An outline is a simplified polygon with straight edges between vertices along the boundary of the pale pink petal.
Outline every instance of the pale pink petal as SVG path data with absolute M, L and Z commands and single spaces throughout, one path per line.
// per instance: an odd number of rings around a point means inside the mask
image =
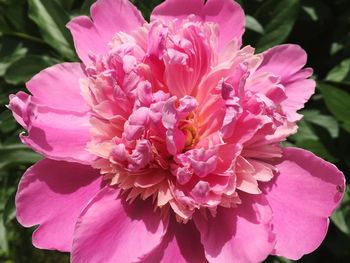
M 192 14 L 196 15 L 206 22 L 214 22 L 218 24 L 220 34 L 219 39 L 219 47 L 220 49 L 227 45 L 233 38 L 237 38 L 240 42 L 244 32 L 245 24 L 245 18 L 244 13 L 239 4 L 234 1 L 228 0 L 208 0 L 204 6 L 204 0 L 167 0 L 155 8 L 152 13 L 151 20 L 159 19 L 168 20 L 179 19 L 180 21 Z
M 151 253 L 145 257 L 146 258 L 140 262 L 147 263 L 162 262 L 166 263 L 170 262 L 183 263 L 203 263 L 208 262 L 204 255 L 204 250 L 202 245 L 201 245 L 199 233 L 192 221 L 185 224 L 176 222 L 173 218 L 170 222 L 167 233 L 162 242 L 160 246 Z
M 307 59 L 307 53 L 298 45 L 287 44 L 285 45 L 281 45 L 270 49 L 263 53 L 263 61 L 257 72 L 268 72 L 272 73 L 278 77 L 281 77 L 281 82 L 285 87 L 285 92 L 287 99 L 281 103 L 288 116 L 288 121 L 294 121 L 298 120 L 302 117 L 295 112 L 304 107 L 305 102 L 309 99 L 314 92 L 315 88 L 315 81 L 305 79 L 312 75 L 312 70 L 308 68 L 303 70 L 301 69 L 305 66 Z
M 194 217 L 195 223 L 201 234 L 201 241 L 204 247 L 207 258 L 209 262 L 261 262 L 270 254 L 274 246 L 274 236 L 273 236 L 270 222 L 272 218 L 272 212 L 267 202 L 263 196 L 253 196 L 240 193 L 240 197 L 243 203 L 235 208 L 222 208 L 218 209 L 217 216 L 213 218 L 209 216 L 207 220 L 199 216 Z
M 304 150 L 295 148 L 286 148 L 281 161 L 276 164 L 279 173 L 275 178 L 264 187 L 263 191 L 273 211 L 273 231 L 276 235 L 276 244 L 274 254 L 279 255 L 296 260 L 300 258 L 305 254 L 312 252 L 320 245 L 326 235 L 329 222 L 328 218 L 338 205 L 343 195 L 345 185 L 344 176 L 335 166 Z
M 30 227 L 36 225 L 40 225 L 33 234 L 33 244 L 39 248 L 60 250 L 70 252 L 71 248 L 75 223 L 81 211 L 87 204 L 90 199 L 99 191 L 101 182 L 102 181 L 98 171 L 93 169 L 89 166 L 73 163 L 53 161 L 48 159 L 44 159 L 27 170 L 20 183 L 16 198 L 16 211 L 17 219 L 23 226 Z
M 139 260 L 148 254 L 160 244 L 167 228 L 167 223 L 162 220 L 159 213 L 154 211 L 152 203 L 148 201 L 134 201 L 131 205 L 125 202 L 117 189 L 105 187 L 95 197 L 83 211 L 77 222 L 74 237 L 72 253 L 72 263 L 89 262 L 134 262 Z
M 143 25 L 145 21 L 140 12 L 127 0 L 98 0 L 91 8 L 91 15 L 92 19 L 86 16 L 80 16 L 75 18 L 68 23 L 67 26 L 70 30 L 73 36 L 75 47 L 80 58 L 85 63 L 89 63 L 89 54 L 105 54 L 109 49 L 108 44 L 116 33 L 121 32 L 128 33 Z
M 165 104 L 162 110 L 162 120 L 163 126 L 167 129 L 166 134 L 166 143 L 168 152 L 174 155 L 180 152 L 184 148 L 186 140 L 184 133 L 180 130 L 177 126 L 180 121 L 185 119 L 191 111 L 197 107 L 197 103 L 195 99 L 190 96 L 186 96 L 182 98 L 178 101 L 174 95 L 173 97 L 169 98 Z M 177 109 L 176 104 L 179 101 L 179 106 Z
M 79 80 L 87 77 L 84 72 L 83 65 L 80 63 L 63 63 L 48 68 L 35 75 L 31 80 L 26 83 L 27 89 L 32 93 L 33 97 L 32 101 L 39 105 L 45 105 L 55 109 L 67 110 L 81 113 L 89 110 L 89 107 L 81 95 Z

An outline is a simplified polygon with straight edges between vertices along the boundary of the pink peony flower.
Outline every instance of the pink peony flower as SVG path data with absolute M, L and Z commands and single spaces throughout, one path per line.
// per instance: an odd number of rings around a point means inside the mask
M 281 45 L 257 55 L 251 46 L 242 47 L 242 35 L 244 31 L 244 12 L 238 4 L 229 0 L 167 0 L 153 10 L 149 24 L 128 0 L 99 0 L 91 7 L 91 17 L 81 16 L 73 19 L 67 26 L 72 32 L 77 52 L 83 63 L 65 63 L 45 69 L 26 84 L 31 95 L 21 92 L 10 97 L 10 107 L 16 120 L 28 131 L 20 136 L 23 142 L 44 156 L 43 160 L 29 168 L 21 180 L 16 199 L 18 222 L 27 227 L 39 225 L 33 235 L 33 243 L 36 247 L 71 252 L 71 262 L 260 262 L 270 254 L 296 259 L 315 250 L 325 237 L 329 222 L 328 218 L 341 201 L 345 185 L 344 176 L 335 166 L 302 149 L 281 147 L 280 143 L 297 130 L 296 122 L 302 118 L 297 112 L 314 92 L 315 82 L 309 78 L 313 71 L 309 68 L 303 68 L 306 62 L 306 53 L 298 45 Z

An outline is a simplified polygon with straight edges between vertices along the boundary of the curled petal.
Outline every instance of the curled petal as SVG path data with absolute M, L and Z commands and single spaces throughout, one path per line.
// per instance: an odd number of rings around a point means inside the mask
M 305 51 L 298 45 L 286 44 L 288 45 L 281 45 L 270 49 L 263 53 L 263 61 L 258 70 L 258 72 L 269 72 L 281 78 L 280 82 L 285 86 L 286 99 L 281 104 L 286 112 L 289 121 L 295 121 L 301 119 L 302 116 L 296 113 L 296 111 L 304 107 L 305 104 L 314 92 L 316 84 L 314 80 L 306 79 L 312 75 L 312 70 L 308 68 L 302 70 L 306 63 L 307 55 Z

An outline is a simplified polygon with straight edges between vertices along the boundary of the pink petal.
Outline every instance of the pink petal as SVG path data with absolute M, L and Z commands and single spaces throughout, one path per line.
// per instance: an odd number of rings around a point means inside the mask
M 181 19 L 179 20 L 185 19 L 191 14 L 200 15 L 204 5 L 204 0 L 167 0 L 162 3 L 156 7 L 154 9 L 151 15 L 151 21 L 160 18 L 166 20 Z
M 329 222 L 328 218 L 339 204 L 343 195 L 345 184 L 344 175 L 333 165 L 304 150 L 295 148 L 285 148 L 282 160 L 276 165 L 279 173 L 275 180 L 268 183 L 264 189 L 265 195 L 273 211 L 273 231 L 276 235 L 276 244 L 274 254 L 279 255 L 296 260 L 300 258 L 305 254 L 312 252 L 320 245 L 326 234 Z
M 159 19 L 168 20 L 178 19 L 180 20 L 187 18 L 190 14 L 194 14 L 203 19 L 203 21 L 217 23 L 220 31 L 219 44 L 220 49 L 229 43 L 233 38 L 237 38 L 240 42 L 244 32 L 245 24 L 245 18 L 244 13 L 239 4 L 234 1 L 228 0 L 208 0 L 204 6 L 204 0 L 167 0 L 154 9 L 151 16 L 151 20 Z
M 31 96 L 25 93 L 20 91 L 15 95 L 11 94 L 9 97 L 10 101 L 8 107 L 12 112 L 13 116 L 16 120 L 23 128 L 27 129 L 30 116 L 26 113 L 28 113 L 27 108 L 30 103 L 31 99 Z
M 91 139 L 89 128 L 89 117 L 87 114 L 79 115 L 66 111 L 59 111 L 46 107 L 30 104 L 23 113 L 23 116 L 29 115 L 31 117 L 28 121 L 28 136 L 20 135 L 23 142 L 39 153 L 51 159 L 78 162 L 84 164 L 89 164 L 94 159 L 93 155 L 86 151 L 86 145 Z
M 141 261 L 143 263 L 166 262 L 175 262 L 175 258 L 177 263 L 203 263 L 208 262 L 204 255 L 204 250 L 202 245 L 201 245 L 199 233 L 192 222 L 189 222 L 185 224 L 176 222 L 175 220 L 171 220 L 168 229 L 167 233 L 162 242 L 160 246 L 149 254 L 145 259 Z
M 27 88 L 32 92 L 33 96 L 30 96 L 23 92 L 19 92 L 15 95 L 10 96 L 9 108 L 13 111 L 13 114 L 16 119 L 28 132 L 28 136 L 21 135 L 21 140 L 36 151 L 51 159 L 78 162 L 85 164 L 89 164 L 94 157 L 85 150 L 86 144 L 91 138 L 88 112 L 89 108 L 80 94 L 79 79 L 86 77 L 80 63 L 65 63 L 50 67 L 42 71 L 31 79 L 27 84 Z
M 203 10 L 205 21 L 214 22 L 219 25 L 220 38 L 219 36 L 219 47 L 220 49 L 229 44 L 232 39 L 237 38 L 240 42 L 245 29 L 245 17 L 244 12 L 240 5 L 234 1 L 228 0 L 208 0 Z
M 34 102 L 39 105 L 45 105 L 55 109 L 75 111 L 76 112 L 85 112 L 89 110 L 89 107 L 81 95 L 79 80 L 87 77 L 84 72 L 83 65 L 80 63 L 63 63 L 48 68 L 42 71 L 32 78 L 26 85 L 29 91 L 32 93 Z
M 141 26 L 146 22 L 139 11 L 127 0 L 99 0 L 94 4 L 93 4 L 90 11 L 91 13 L 92 20 L 86 16 L 80 16 L 75 18 L 68 23 L 67 26 L 70 30 L 73 36 L 75 47 L 80 58 L 85 64 L 89 62 L 89 56 L 90 52 L 94 54 L 105 54 L 109 49 L 108 44 L 112 39 L 115 34 L 121 31 L 125 33 L 128 33 Z
M 159 213 L 155 212 L 151 202 L 145 201 L 135 201 L 130 205 L 125 202 L 119 195 L 119 191 L 109 187 L 104 187 L 83 211 L 78 219 L 74 235 L 72 258 L 72 263 L 83 262 L 133 262 L 137 261 L 148 254 L 160 244 L 167 228 L 167 223 L 162 220 Z
M 281 103 L 283 107 L 287 114 L 288 120 L 292 122 L 300 120 L 303 116 L 295 112 L 303 108 L 305 103 L 307 102 L 315 90 L 316 82 L 311 79 L 300 79 L 294 82 L 291 82 L 285 85 L 287 99 Z
M 37 248 L 52 249 L 56 249 L 62 251 L 71 251 L 72 239 L 75 223 L 82 209 L 86 206 L 88 202 L 98 191 L 100 187 L 101 179 L 97 170 L 92 169 L 91 167 L 75 163 L 61 162 L 44 159 L 27 170 L 20 183 L 16 198 L 16 207 L 17 219 L 23 226 L 30 227 L 36 225 L 40 225 L 33 234 L 33 243 Z
M 282 82 L 287 82 L 289 78 L 303 68 L 306 63 L 307 59 L 307 54 L 300 46 L 291 44 L 286 44 L 284 45 L 280 45 L 272 48 L 268 50 L 263 53 L 263 60 L 259 68 L 259 71 L 265 71 L 273 73 L 278 76 L 282 76 Z
M 262 63 L 257 72 L 269 72 L 281 77 L 281 82 L 285 87 L 285 93 L 287 97 L 281 104 L 286 112 L 289 121 L 295 121 L 301 119 L 301 116 L 296 113 L 296 111 L 304 107 L 305 104 L 314 92 L 315 88 L 315 81 L 306 79 L 312 75 L 312 70 L 307 68 L 307 69 L 302 70 L 306 63 L 307 59 L 307 54 L 299 45 L 286 44 L 288 45 L 281 45 L 270 49 L 263 53 L 264 58 Z
M 201 241 L 204 247 L 207 259 L 211 262 L 261 262 L 270 254 L 274 246 L 274 237 L 271 232 L 272 231 L 270 222 L 272 218 L 272 212 L 267 202 L 263 196 L 253 196 L 240 193 L 242 203 L 236 208 L 219 208 L 216 217 L 209 217 L 206 221 L 203 217 L 195 216 L 194 221 L 201 235 Z

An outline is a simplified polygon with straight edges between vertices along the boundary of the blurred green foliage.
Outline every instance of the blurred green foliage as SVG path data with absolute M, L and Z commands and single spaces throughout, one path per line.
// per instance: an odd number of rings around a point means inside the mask
M 306 117 L 299 123 L 299 132 L 286 143 L 307 149 L 338 166 L 348 178 L 350 167 L 350 0 L 239 0 L 246 13 L 247 30 L 244 36 L 244 45 L 251 45 L 260 51 L 281 43 L 295 43 L 301 45 L 309 55 L 308 65 L 314 69 L 314 77 L 319 85 L 316 93 L 302 112 Z M 51 65 L 65 61 L 77 61 L 70 34 L 65 25 L 72 17 L 82 14 L 88 14 L 90 5 L 95 1 L 89 0 L 0 0 L 0 103 L 1 107 L 0 118 L 0 262 L 69 262 L 69 255 L 56 252 L 35 249 L 31 244 L 31 234 L 34 229 L 25 229 L 18 224 L 15 217 L 14 197 L 20 177 L 29 165 L 40 159 L 39 155 L 35 154 L 20 143 L 18 136 L 21 130 L 12 117 L 6 106 L 9 94 L 25 89 L 24 83 L 41 70 Z M 350 262 L 350 191 L 347 189 L 342 205 L 332 217 L 329 232 L 325 241 L 317 251 L 304 257 L 300 262 Z M 139 8 L 148 20 L 152 8 L 161 2 L 160 0 L 133 0 L 134 4 Z M 270 257 L 267 262 L 291 262 L 277 257 Z

